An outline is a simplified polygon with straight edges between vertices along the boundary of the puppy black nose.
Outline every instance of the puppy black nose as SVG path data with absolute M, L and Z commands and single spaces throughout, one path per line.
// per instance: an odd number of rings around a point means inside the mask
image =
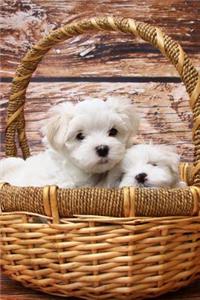
M 144 183 L 147 179 L 147 174 L 145 173 L 139 173 L 139 174 L 135 176 L 135 178 L 138 182 L 139 183 Z
M 108 155 L 109 151 L 109 147 L 106 145 L 100 145 L 95 148 L 96 152 L 98 155 L 98 156 L 102 157 L 106 157 Z

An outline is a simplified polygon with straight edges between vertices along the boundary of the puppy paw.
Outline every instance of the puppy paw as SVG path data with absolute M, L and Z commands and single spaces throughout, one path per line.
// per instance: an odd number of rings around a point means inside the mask
M 178 188 L 183 188 L 187 187 L 187 186 L 186 182 L 182 181 L 179 181 L 176 186 Z

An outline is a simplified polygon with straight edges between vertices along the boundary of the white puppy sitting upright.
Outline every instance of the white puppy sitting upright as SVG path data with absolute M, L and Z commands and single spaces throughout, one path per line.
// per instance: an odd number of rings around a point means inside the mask
M 138 120 L 133 106 L 129 100 L 125 98 L 110 98 L 105 102 L 98 99 L 85 100 L 74 105 L 71 103 L 64 103 L 55 107 L 50 111 L 51 115 L 45 126 L 44 131 L 47 150 L 24 161 L 19 158 L 8 158 L 0 161 L 0 181 L 9 183 L 19 186 L 33 186 L 56 185 L 60 187 L 94 186 L 98 182 L 100 175 L 112 169 L 123 157 L 126 149 L 130 143 L 130 138 L 136 134 L 138 127 Z
M 127 151 L 124 158 L 121 163 L 117 165 L 114 169 L 109 172 L 106 181 L 107 181 L 105 185 L 108 187 L 122 187 L 126 186 L 143 187 L 166 187 L 170 188 L 177 187 L 181 187 L 186 186 L 184 182 L 180 181 L 178 168 L 179 162 L 179 157 L 172 147 L 163 145 L 142 144 L 133 146 L 129 149 Z

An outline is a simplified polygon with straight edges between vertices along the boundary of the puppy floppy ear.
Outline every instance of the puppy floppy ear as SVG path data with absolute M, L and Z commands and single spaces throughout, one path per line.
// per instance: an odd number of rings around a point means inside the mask
M 120 114 L 127 126 L 129 133 L 128 143 L 130 143 L 132 137 L 136 135 L 138 131 L 139 125 L 139 117 L 135 107 L 132 103 L 131 100 L 125 97 L 109 97 L 107 101 L 108 105 L 116 112 Z
M 69 123 L 73 116 L 74 112 L 74 106 L 71 102 L 67 102 L 58 105 L 49 110 L 49 118 L 46 122 L 45 126 L 43 127 L 42 131 L 45 137 L 45 141 L 54 149 L 58 151 L 62 149 L 66 141 L 66 137 Z
M 159 145 L 158 147 L 160 148 L 165 156 L 164 159 L 172 171 L 173 172 L 177 174 L 179 173 L 178 166 L 179 168 L 180 157 L 177 153 L 176 151 L 176 147 L 167 145 Z

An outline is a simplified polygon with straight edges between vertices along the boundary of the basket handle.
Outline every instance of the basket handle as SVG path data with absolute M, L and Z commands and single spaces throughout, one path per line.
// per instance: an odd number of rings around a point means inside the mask
M 130 18 L 126 18 L 110 16 L 103 16 L 83 19 L 73 22 L 53 31 L 47 36 L 43 38 L 27 52 L 21 63 L 17 69 L 12 84 L 10 99 L 9 98 L 7 125 L 6 130 L 6 156 L 17 156 L 17 150 L 15 138 L 16 134 L 24 157 L 27 158 L 30 154 L 25 131 L 24 107 L 26 91 L 32 75 L 45 54 L 55 45 L 67 39 L 92 30 L 96 32 L 105 30 L 110 31 L 118 31 L 138 36 L 160 50 L 176 68 L 185 86 L 190 98 L 190 104 L 193 114 L 193 142 L 195 146 L 194 157 L 194 169 L 193 176 L 195 184 L 200 184 L 200 138 L 199 134 L 200 130 L 200 76 L 190 60 L 180 45 L 164 33 L 158 28 L 142 22 L 138 22 Z

